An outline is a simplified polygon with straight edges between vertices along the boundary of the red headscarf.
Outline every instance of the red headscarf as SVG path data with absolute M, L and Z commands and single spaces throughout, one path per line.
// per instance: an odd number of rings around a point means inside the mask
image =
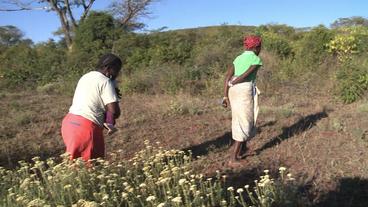
M 248 36 L 244 37 L 244 39 L 243 44 L 245 49 L 250 50 L 255 48 L 261 45 L 262 40 L 261 37 L 253 35 Z

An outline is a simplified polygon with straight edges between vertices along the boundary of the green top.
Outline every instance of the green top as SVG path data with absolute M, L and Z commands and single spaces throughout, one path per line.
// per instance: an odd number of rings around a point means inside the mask
M 242 54 L 235 58 L 235 59 L 233 62 L 235 73 L 234 71 L 234 76 L 240 76 L 245 72 L 253 65 L 262 65 L 262 62 L 260 58 L 252 51 L 244 51 Z M 248 77 L 245 78 L 245 81 L 255 81 L 257 72 L 257 70 L 253 71 Z

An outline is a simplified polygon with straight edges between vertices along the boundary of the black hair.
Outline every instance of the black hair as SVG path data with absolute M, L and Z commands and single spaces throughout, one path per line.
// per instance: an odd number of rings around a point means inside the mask
M 106 67 L 113 69 L 117 69 L 120 70 L 122 65 L 122 63 L 121 59 L 117 56 L 111 53 L 106 53 L 108 54 L 103 55 L 99 60 L 96 66 L 96 69 L 99 70 L 104 69 L 102 68 Z

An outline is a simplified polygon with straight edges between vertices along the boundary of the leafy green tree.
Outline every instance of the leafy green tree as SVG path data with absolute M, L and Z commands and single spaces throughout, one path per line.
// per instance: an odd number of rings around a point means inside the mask
M 89 12 L 95 0 L 38 0 L 37 3 L 39 4 L 34 4 L 34 1 L 28 0 L 9 0 L 1 2 L 4 4 L 0 10 L 1 11 L 10 11 L 8 12 L 17 11 L 42 10 L 55 12 L 58 17 L 60 22 L 63 36 L 68 47 L 71 51 L 73 43 L 73 33 L 80 23 L 82 23 Z M 80 8 L 82 8 L 82 13 L 80 13 Z
M 355 26 L 368 26 L 368 19 L 365 18 L 360 16 L 352 16 L 354 17 L 344 18 L 340 18 L 333 22 L 331 25 L 332 28 L 346 27 Z
M 0 2 L 0 12 L 3 11 L 9 12 L 18 11 L 45 10 L 46 11 L 54 12 L 59 18 L 62 34 L 69 51 L 72 51 L 74 40 L 74 33 L 82 22 L 83 23 L 86 18 L 89 14 L 95 1 L 96 0 L 38 0 L 36 5 L 34 0 L 4 0 Z M 140 18 L 150 14 L 148 7 L 154 0 L 119 0 L 112 3 L 109 10 L 117 17 L 122 28 L 133 30 L 138 28 L 142 28 L 143 24 L 137 20 Z
M 22 31 L 16 27 L 11 25 L 6 25 L 8 26 L 1 26 L 0 29 L 0 45 L 7 46 L 11 46 L 16 44 L 22 41 L 23 37 L 24 36 Z
M 76 49 L 90 54 L 100 50 L 108 50 L 112 48 L 114 40 L 115 33 L 115 29 L 114 20 L 112 16 L 106 13 L 102 12 L 91 12 L 87 19 L 82 23 L 80 25 L 75 34 L 75 39 Z
M 138 20 L 143 17 L 148 17 L 151 13 L 149 10 L 148 6 L 155 2 L 159 0 L 115 0 L 110 6 L 109 10 L 114 16 L 117 19 L 120 26 L 123 30 L 128 31 L 132 31 L 134 30 L 144 28 L 145 24 Z
M 70 65 L 75 68 L 82 73 L 94 67 L 93 63 L 97 62 L 96 61 L 102 54 L 112 50 L 115 37 L 116 33 L 114 21 L 113 17 L 111 15 L 104 12 L 91 12 L 90 14 L 83 23 L 81 23 L 75 33 L 75 49 L 69 57 Z

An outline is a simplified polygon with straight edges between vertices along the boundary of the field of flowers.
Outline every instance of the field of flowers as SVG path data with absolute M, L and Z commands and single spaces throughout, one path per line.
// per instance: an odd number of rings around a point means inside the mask
M 20 162 L 20 167 L 14 170 L 6 170 L 0 167 L 0 206 L 19 206 L 36 207 L 55 206 L 59 207 L 66 206 L 80 207 L 95 206 L 214 206 L 271 206 L 275 204 L 283 206 L 296 206 L 296 189 L 292 183 L 294 179 L 286 172 L 286 168 L 279 167 L 280 179 L 276 180 L 270 177 L 268 170 L 264 170 L 265 174 L 250 187 L 246 185 L 242 188 L 235 189 L 226 185 L 226 175 L 218 171 L 215 177 L 207 177 L 201 174 L 195 174 L 191 168 L 192 159 L 191 153 L 177 150 L 164 150 L 159 147 L 153 147 L 147 140 L 145 149 L 139 152 L 129 161 L 120 160 L 118 154 L 113 154 L 110 161 L 99 159 L 86 163 L 80 160 L 70 161 L 67 155 L 63 155 L 59 158 L 49 158 L 45 162 L 35 157 L 32 163 Z

